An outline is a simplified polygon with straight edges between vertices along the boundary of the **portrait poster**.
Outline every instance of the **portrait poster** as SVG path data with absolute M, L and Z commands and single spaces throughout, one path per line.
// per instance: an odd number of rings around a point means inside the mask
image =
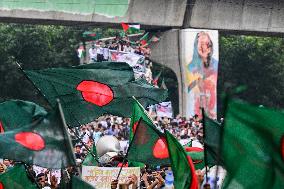
M 173 116 L 172 105 L 170 101 L 168 102 L 162 102 L 157 104 L 156 106 L 156 110 L 157 116 L 162 117 L 172 118 Z
M 186 116 L 191 117 L 196 114 L 201 117 L 201 108 L 204 108 L 206 115 L 213 119 L 217 119 L 217 82 L 218 70 L 219 54 L 218 31 L 213 30 L 193 29 L 185 29 L 181 31 L 180 39 L 181 49 L 181 61 L 184 79 L 184 91 L 186 91 L 184 95 L 186 99 Z

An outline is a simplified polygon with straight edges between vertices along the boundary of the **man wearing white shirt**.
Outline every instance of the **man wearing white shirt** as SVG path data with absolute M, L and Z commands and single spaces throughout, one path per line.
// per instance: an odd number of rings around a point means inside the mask
M 96 50 L 95 45 L 92 45 L 92 46 L 89 50 L 90 63 L 96 62 L 97 56 L 97 48 Z

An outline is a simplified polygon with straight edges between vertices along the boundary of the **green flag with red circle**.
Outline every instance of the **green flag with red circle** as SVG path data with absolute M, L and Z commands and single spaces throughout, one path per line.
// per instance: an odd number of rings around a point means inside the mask
M 132 138 L 131 146 L 129 147 L 128 158 L 129 161 L 141 162 L 149 165 L 153 167 L 160 165 L 169 165 L 170 163 L 168 151 L 164 134 L 159 131 L 141 104 L 137 100 L 133 100 L 133 111 L 131 119 L 131 134 L 130 138 Z
M 71 126 L 77 126 L 88 123 L 105 113 L 125 117 L 131 117 L 132 108 L 131 105 L 133 100 L 132 96 L 135 96 L 141 103 L 145 107 L 162 101 L 167 98 L 167 90 L 156 88 L 143 79 L 135 80 L 133 70 L 127 63 L 109 62 L 103 62 L 101 63 L 97 63 L 73 67 L 67 68 L 55 68 L 33 71 L 26 71 L 27 75 L 40 90 L 52 106 L 56 106 L 56 99 L 59 98 L 62 104 L 67 124 Z
M 32 102 L 25 101 L 19 100 L 11 100 L 0 103 L 0 133 L 3 133 L 11 130 L 16 129 L 31 123 L 39 117 L 47 115 L 47 114 L 46 110 L 42 107 Z
M 31 123 L 24 126 L 20 128 L 8 131 L 0 134 L 0 158 L 6 158 L 11 160 L 23 162 L 32 165 L 36 165 L 47 168 L 52 168 L 56 169 L 63 168 L 75 165 L 75 160 L 70 141 L 70 139 L 65 128 L 62 123 L 62 120 L 60 116 L 58 110 L 46 115 L 47 116 L 40 117 Z

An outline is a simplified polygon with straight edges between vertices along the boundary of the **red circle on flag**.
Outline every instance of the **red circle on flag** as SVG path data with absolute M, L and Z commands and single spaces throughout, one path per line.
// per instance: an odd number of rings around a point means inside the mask
M 15 141 L 25 147 L 31 150 L 35 151 L 39 151 L 45 148 L 45 142 L 42 137 L 38 134 L 31 132 L 20 132 L 15 135 Z
M 159 138 L 156 142 L 153 148 L 153 156 L 158 159 L 164 159 L 169 157 L 168 146 L 165 138 Z
M 5 189 L 3 184 L 4 183 L 0 182 L 0 189 Z
M 108 104 L 113 100 L 114 96 L 112 89 L 107 85 L 105 84 L 94 81 L 87 81 L 85 80 L 78 84 L 76 89 L 79 91 L 81 91 L 83 99 L 88 102 L 89 102 L 98 106 L 104 106 Z
M 284 161 L 284 136 L 282 136 L 281 141 L 281 153 L 283 161 Z

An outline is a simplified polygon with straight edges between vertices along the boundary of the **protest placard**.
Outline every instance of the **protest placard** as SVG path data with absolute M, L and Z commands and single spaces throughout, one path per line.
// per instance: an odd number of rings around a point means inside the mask
M 82 179 L 99 189 L 110 189 L 112 180 L 116 179 L 117 176 L 120 168 L 116 167 L 106 167 L 88 166 L 82 166 Z M 129 175 L 135 174 L 139 181 L 140 175 L 140 168 L 138 167 L 127 167 L 123 168 L 119 178 L 119 183 L 125 183 Z

